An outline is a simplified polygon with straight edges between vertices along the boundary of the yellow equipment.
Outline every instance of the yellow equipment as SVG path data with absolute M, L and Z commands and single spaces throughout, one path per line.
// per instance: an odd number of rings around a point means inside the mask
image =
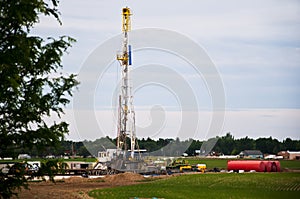
M 131 13 L 129 8 L 127 7 L 125 8 L 123 8 L 122 13 L 122 17 L 123 15 L 122 20 L 123 25 L 122 28 L 123 32 L 127 32 L 130 31 L 131 27 L 131 22 L 130 17 Z
M 180 172 L 183 172 L 185 170 L 190 170 L 191 171 L 192 170 L 192 166 L 188 165 L 184 165 L 186 166 L 180 166 Z
M 124 32 L 123 45 L 122 53 L 118 53 L 117 56 L 117 60 L 119 60 L 124 67 L 127 67 L 129 65 L 127 64 L 131 65 L 131 60 L 128 64 L 128 62 L 130 58 L 130 53 L 132 52 L 128 52 L 128 34 L 127 34 L 131 29 L 131 18 L 130 20 L 131 13 L 130 8 L 126 7 L 122 9 L 122 31 Z
M 206 169 L 206 164 L 198 164 L 196 165 L 197 171 L 204 173 Z

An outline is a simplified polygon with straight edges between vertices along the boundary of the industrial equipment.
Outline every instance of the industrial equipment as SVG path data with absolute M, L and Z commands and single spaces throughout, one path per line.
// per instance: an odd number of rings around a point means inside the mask
M 169 174 L 174 173 L 178 173 L 178 172 L 182 173 L 183 172 L 187 172 L 196 171 L 204 173 L 206 170 L 206 164 L 204 164 L 190 165 L 187 160 L 181 159 L 177 160 L 175 160 L 166 167 L 167 171 Z
M 205 172 L 207 167 L 206 168 L 206 164 L 197 164 L 196 166 L 196 170 L 202 173 L 204 173 Z
M 131 12 L 130 8 L 126 7 L 122 9 L 122 28 L 123 34 L 122 51 L 117 54 L 117 59 L 120 63 L 121 69 L 121 82 L 119 98 L 118 114 L 117 143 L 117 156 L 123 156 L 124 159 L 126 159 L 126 154 L 128 150 L 127 141 L 127 137 L 131 138 L 130 139 L 130 158 L 133 159 L 136 151 L 138 152 L 138 146 L 136 140 L 135 115 L 133 103 L 132 86 L 130 80 L 130 67 L 128 67 L 132 64 L 131 53 L 131 47 L 129 44 L 128 32 L 131 30 Z

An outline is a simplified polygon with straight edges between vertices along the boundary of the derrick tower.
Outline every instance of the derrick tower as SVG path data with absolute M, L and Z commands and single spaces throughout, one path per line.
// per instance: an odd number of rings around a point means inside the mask
M 117 60 L 119 61 L 121 69 L 121 81 L 119 99 L 118 105 L 118 109 L 117 148 L 117 156 L 122 154 L 125 158 L 128 150 L 130 150 L 130 156 L 133 160 L 134 156 L 137 147 L 136 138 L 135 117 L 135 113 L 133 103 L 132 86 L 130 80 L 130 67 L 128 67 L 132 64 L 131 55 L 131 46 L 129 45 L 128 34 L 131 28 L 131 12 L 130 8 L 126 7 L 122 9 L 122 29 L 123 33 L 122 50 L 121 52 L 117 53 Z M 127 143 L 128 137 L 131 144 Z

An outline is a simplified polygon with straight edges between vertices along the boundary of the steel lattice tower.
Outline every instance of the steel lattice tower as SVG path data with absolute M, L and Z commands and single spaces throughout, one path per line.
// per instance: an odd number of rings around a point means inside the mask
M 131 155 L 130 153 L 131 158 L 134 158 L 134 154 L 137 143 L 136 142 L 135 113 L 133 103 L 132 86 L 129 79 L 130 75 L 131 55 L 131 47 L 128 41 L 128 33 L 131 28 L 131 18 L 130 20 L 131 13 L 130 9 L 127 7 L 122 9 L 122 28 L 123 34 L 122 51 L 117 54 L 117 59 L 120 63 L 121 69 L 121 82 L 119 98 L 118 117 L 118 122 L 117 145 L 117 152 L 119 156 L 121 153 L 125 156 L 126 152 L 128 151 L 127 138 L 130 138 L 130 147 Z M 125 154 L 121 152 L 124 150 Z

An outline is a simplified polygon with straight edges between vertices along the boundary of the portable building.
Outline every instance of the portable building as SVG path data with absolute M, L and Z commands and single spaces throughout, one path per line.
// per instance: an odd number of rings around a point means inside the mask
M 241 151 L 239 155 L 241 158 L 246 158 L 259 159 L 263 159 L 263 153 L 261 151 L 257 150 L 243 150 L 245 151 Z

